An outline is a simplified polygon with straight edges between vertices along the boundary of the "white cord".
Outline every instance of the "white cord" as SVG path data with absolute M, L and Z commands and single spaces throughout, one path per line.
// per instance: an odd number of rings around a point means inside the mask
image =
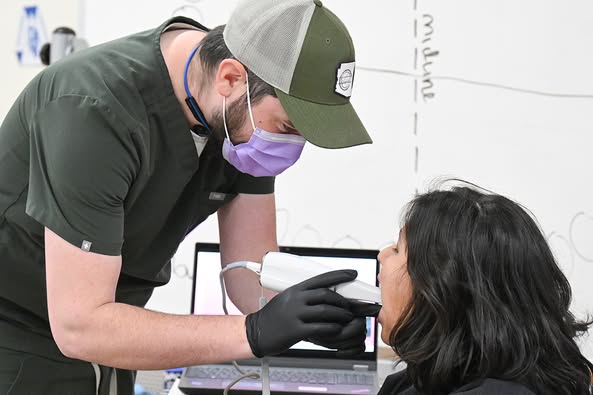
M 261 271 L 261 264 L 248 261 L 240 261 L 229 264 L 220 272 L 219 276 L 221 287 L 222 301 L 222 305 L 225 315 L 229 315 L 226 304 L 226 288 L 224 282 L 224 272 L 238 268 L 245 268 L 250 270 L 259 275 Z M 257 373 L 243 371 L 236 361 L 232 361 L 233 365 L 240 374 L 240 376 L 233 380 L 223 391 L 223 395 L 227 395 L 231 388 L 240 381 L 247 378 L 258 379 L 262 377 Z M 260 307 L 261 309 L 262 299 L 265 305 L 265 299 L 263 295 L 263 287 L 262 289 L 262 296 L 260 299 Z M 267 393 L 263 392 L 263 395 L 269 395 L 269 388 Z M 269 373 L 268 376 L 268 389 L 269 387 Z
M 261 271 L 261 264 L 253 262 L 247 261 L 239 261 L 227 265 L 220 273 L 219 275 L 222 294 L 222 305 L 225 315 L 229 315 L 226 305 L 226 287 L 225 287 L 223 274 L 228 271 L 233 269 L 240 268 L 246 268 L 254 272 L 259 275 Z
M 259 374 L 255 373 L 250 373 L 238 377 L 231 382 L 223 391 L 223 395 L 228 395 L 228 393 L 234 385 L 238 383 L 238 382 L 247 378 L 258 379 L 260 378 Z
M 270 382 L 269 363 L 268 359 L 264 357 L 261 361 L 262 370 L 261 374 L 262 384 L 262 395 L 270 395 Z M 262 292 L 259 301 L 259 308 L 262 309 L 267 302 L 264 292 L 264 288 L 262 286 Z
M 226 265 L 224 269 L 222 269 L 221 273 L 223 273 L 230 270 L 238 268 L 246 268 L 254 272 L 259 275 L 261 271 L 261 264 L 259 263 L 254 262 L 250 261 L 236 261 L 238 262 L 231 263 L 227 265 Z
M 268 358 L 262 358 L 261 364 L 262 366 L 261 378 L 262 380 L 262 395 L 270 395 L 270 382 L 269 363 L 267 359 Z

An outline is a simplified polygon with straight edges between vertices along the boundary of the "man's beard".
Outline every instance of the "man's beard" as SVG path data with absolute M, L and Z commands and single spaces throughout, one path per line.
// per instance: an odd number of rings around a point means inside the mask
M 226 110 L 226 120 L 229 136 L 231 138 L 240 133 L 240 129 L 243 127 L 246 117 L 248 116 L 247 111 L 247 104 L 246 97 L 244 94 L 243 96 L 231 103 L 227 103 Z M 212 133 L 211 137 L 213 137 L 217 142 L 222 143 L 222 142 L 226 136 L 222 112 L 222 108 L 219 109 L 212 112 L 212 118 L 209 123 L 210 128 Z

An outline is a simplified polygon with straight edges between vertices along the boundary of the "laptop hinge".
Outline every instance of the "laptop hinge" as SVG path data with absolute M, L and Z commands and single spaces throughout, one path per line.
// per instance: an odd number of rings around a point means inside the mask
M 354 364 L 353 366 L 353 370 L 356 371 L 367 371 L 369 370 L 369 366 L 368 365 L 358 364 Z

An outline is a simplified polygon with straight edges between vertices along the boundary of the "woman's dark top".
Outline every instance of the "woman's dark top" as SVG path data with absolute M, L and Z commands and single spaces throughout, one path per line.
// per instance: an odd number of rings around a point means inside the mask
M 512 382 L 487 378 L 469 383 L 462 386 L 450 393 L 458 395 L 536 395 L 526 387 L 520 384 Z M 383 385 L 379 391 L 378 395 L 415 395 L 420 394 L 410 382 L 405 370 L 391 375 L 387 377 Z

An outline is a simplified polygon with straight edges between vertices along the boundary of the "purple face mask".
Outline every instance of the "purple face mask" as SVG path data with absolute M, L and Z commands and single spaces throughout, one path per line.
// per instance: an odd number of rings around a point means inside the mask
M 226 135 L 222 149 L 223 157 L 239 171 L 256 177 L 269 176 L 277 176 L 296 162 L 299 158 L 303 150 L 306 140 L 301 135 L 292 135 L 268 132 L 260 128 L 256 128 L 253 118 L 249 94 L 249 86 L 247 82 L 247 97 L 249 109 L 249 113 L 254 131 L 248 142 L 233 145 L 230 139 L 226 123 L 226 99 L 223 95 L 223 122 L 225 127 Z
M 257 177 L 266 176 L 277 176 L 296 162 L 300 156 L 305 144 L 305 140 L 302 136 L 294 135 L 287 135 L 267 132 L 257 127 L 248 142 L 235 145 L 233 145 L 227 137 L 223 144 L 223 157 L 236 168 L 240 171 Z

